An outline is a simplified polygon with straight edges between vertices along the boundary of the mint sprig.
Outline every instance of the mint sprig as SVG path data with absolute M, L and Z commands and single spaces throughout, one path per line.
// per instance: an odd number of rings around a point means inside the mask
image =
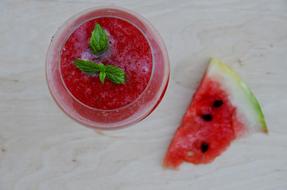
M 92 32 L 91 39 L 90 37 L 89 45 L 93 53 L 98 55 L 99 54 L 100 54 L 107 50 L 108 46 L 108 37 L 105 31 L 100 25 L 101 24 L 96 24 L 94 30 Z
M 125 82 L 125 74 L 124 70 L 119 67 L 112 65 L 105 65 L 101 63 L 96 63 L 86 60 L 76 59 L 74 62 L 77 68 L 84 72 L 88 74 L 94 74 L 98 73 L 99 75 L 99 81 L 100 79 L 101 83 L 104 83 L 106 78 L 107 78 L 116 84 L 124 84 Z

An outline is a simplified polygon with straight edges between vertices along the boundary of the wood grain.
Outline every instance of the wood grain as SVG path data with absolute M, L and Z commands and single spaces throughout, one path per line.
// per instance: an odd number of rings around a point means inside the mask
M 123 0 L 119 1 L 73 0 L 1 0 L 0 5 L 0 123 L 0 190 L 152 190 L 172 190 L 176 189 L 187 190 L 194 189 L 201 190 L 240 190 L 244 189 L 261 190 L 287 190 L 287 129 L 286 125 L 287 89 L 287 0 L 252 0 L 219 0 L 215 1 L 205 0 L 183 0 L 179 1 L 163 0 Z M 88 129 L 76 123 L 64 115 L 57 107 L 49 95 L 45 79 L 45 54 L 52 36 L 59 26 L 72 15 L 84 9 L 100 5 L 117 5 L 134 10 L 148 19 L 159 31 L 167 46 L 171 63 L 171 80 L 166 96 L 156 111 L 149 117 L 133 127 L 109 132 Z M 238 140 L 221 156 L 213 164 L 196 166 L 185 164 L 178 171 L 164 170 L 161 166 L 161 161 L 170 139 L 180 120 L 203 72 L 210 56 L 219 57 L 236 69 L 252 88 L 263 106 L 270 132 L 268 136 L 257 134 Z

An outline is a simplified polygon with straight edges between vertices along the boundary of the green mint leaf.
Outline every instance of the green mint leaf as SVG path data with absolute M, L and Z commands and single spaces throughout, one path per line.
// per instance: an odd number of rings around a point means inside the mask
M 102 84 L 104 83 L 106 77 L 106 73 L 104 72 L 100 72 L 99 74 L 99 78 Z
M 104 64 L 100 63 L 101 64 L 98 64 L 99 71 L 102 72 L 106 72 L 106 68 Z
M 84 72 L 89 74 L 93 74 L 100 71 L 99 66 L 99 65 L 93 62 L 85 60 L 76 59 L 74 62 L 77 68 Z
M 105 66 L 106 72 L 106 77 L 114 83 L 119 84 L 124 84 L 125 82 L 125 74 L 124 70 L 116 66 L 111 65 L 107 65 Z
M 126 78 L 124 70 L 119 67 L 112 65 L 105 65 L 101 63 L 98 64 L 91 61 L 86 60 L 76 59 L 74 62 L 77 68 L 84 72 L 88 74 L 93 74 L 98 73 L 99 75 L 99 81 L 100 79 L 101 83 L 104 83 L 105 79 L 107 78 L 111 81 L 116 84 L 124 84 L 125 82 L 125 78 Z
M 108 46 L 108 37 L 105 31 L 100 25 L 101 24 L 96 24 L 91 36 L 89 44 L 91 49 L 94 54 L 100 54 L 107 50 Z

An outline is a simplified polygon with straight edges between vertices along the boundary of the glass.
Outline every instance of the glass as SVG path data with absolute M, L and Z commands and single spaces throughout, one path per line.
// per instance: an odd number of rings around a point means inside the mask
M 49 89 L 53 98 L 59 107 L 70 117 L 80 123 L 92 128 L 109 129 L 121 128 L 138 122 L 147 117 L 158 106 L 164 95 L 168 85 L 170 72 L 167 51 L 161 38 L 157 32 L 148 21 L 143 18 L 132 11 L 116 7 L 101 7 L 86 10 L 74 16 L 65 22 L 63 26 L 60 27 L 52 39 L 47 53 L 46 62 L 46 76 Z M 91 107 L 82 103 L 72 95 L 65 85 L 60 72 L 60 64 L 61 50 L 69 36 L 82 24 L 92 19 L 98 18 L 99 17 L 115 17 L 126 21 L 134 25 L 143 33 L 150 45 L 152 52 L 152 57 L 153 61 L 151 77 L 144 91 L 132 102 L 120 108 L 108 110 L 99 109 Z

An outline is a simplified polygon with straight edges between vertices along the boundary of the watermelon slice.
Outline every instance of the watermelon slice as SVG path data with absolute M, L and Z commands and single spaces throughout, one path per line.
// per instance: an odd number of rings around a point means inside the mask
M 189 107 L 182 120 L 181 124 L 177 130 L 169 147 L 163 163 L 165 167 L 174 168 L 178 167 L 181 163 L 186 162 L 197 164 L 209 163 L 222 153 L 230 144 L 235 139 L 245 134 L 260 131 L 266 133 L 268 132 L 263 113 L 259 104 L 256 98 L 248 87 L 232 69 L 217 59 L 213 58 L 210 62 L 207 70 L 197 90 Z

